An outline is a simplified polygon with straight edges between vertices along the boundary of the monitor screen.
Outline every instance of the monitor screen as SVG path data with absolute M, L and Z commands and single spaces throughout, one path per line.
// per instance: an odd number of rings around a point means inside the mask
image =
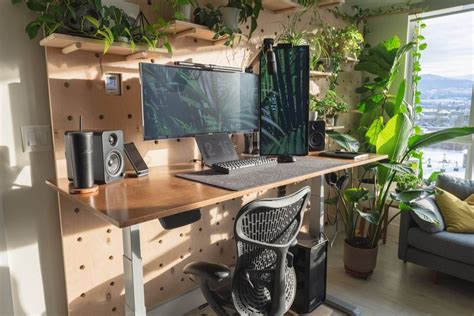
M 144 63 L 140 63 L 140 73 L 142 92 L 142 102 L 144 133 L 145 140 L 193 136 L 197 134 L 251 132 L 258 129 L 259 115 L 259 81 L 257 75 L 246 73 L 232 73 Z
M 271 74 L 268 72 L 265 54 L 260 59 L 260 72 L 261 106 L 260 111 L 261 115 L 260 128 L 260 155 L 278 155 L 282 154 L 301 155 L 307 155 L 308 151 L 309 78 L 309 46 L 279 45 L 274 48 L 277 65 L 276 73 Z

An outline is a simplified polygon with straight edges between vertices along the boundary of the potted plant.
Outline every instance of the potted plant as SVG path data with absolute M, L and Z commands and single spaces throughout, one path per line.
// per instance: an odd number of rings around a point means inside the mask
M 347 103 L 341 98 L 337 94 L 335 90 L 329 89 L 324 97 L 320 100 L 313 98 L 312 105 L 310 100 L 310 105 L 313 111 L 317 112 L 325 118 L 327 126 L 334 126 L 335 124 L 336 118 L 338 114 L 343 112 L 347 112 L 349 107 Z
M 320 108 L 318 105 L 318 101 L 316 97 L 312 95 L 310 95 L 309 112 L 309 121 L 315 121 L 318 119 Z
M 262 10 L 262 0 L 229 0 L 226 6 L 219 7 L 219 10 L 222 14 L 222 21 L 224 28 L 228 28 L 240 32 L 238 25 L 245 23 L 250 19 L 249 38 L 250 38 L 257 27 L 257 20 L 261 10 Z
M 339 30 L 337 36 L 339 44 L 338 46 L 339 50 L 339 54 L 344 58 L 350 58 L 357 59 L 360 54 L 363 47 L 364 39 L 362 34 L 355 25 L 351 25 L 346 27 Z
M 359 187 L 344 189 L 345 180 L 333 175 L 329 176 L 328 183 L 335 188 L 338 193 L 342 207 L 338 208 L 344 223 L 345 233 L 344 262 L 347 272 L 358 277 L 368 277 L 375 267 L 378 242 L 382 233 L 401 212 L 415 212 L 418 217 L 430 222 L 436 222 L 438 218 L 430 211 L 418 206 L 415 202 L 435 192 L 430 188 L 412 188 L 402 191 L 408 187 L 400 188 L 400 192 L 393 192 L 393 184 L 396 180 L 396 176 L 414 174 L 419 178 L 423 177 L 421 171 L 416 172 L 407 162 L 412 158 L 421 158 L 421 148 L 459 137 L 474 134 L 474 127 L 463 127 L 451 128 L 425 134 L 417 134 L 414 127 L 415 117 L 415 110 L 413 105 L 407 103 L 403 98 L 405 94 L 405 85 L 403 81 L 397 90 L 397 95 L 390 95 L 390 87 L 398 70 L 400 60 L 414 45 L 413 41 L 402 47 L 398 38 L 394 37 L 371 48 L 366 49 L 360 57 L 360 63 L 355 67 L 374 75 L 374 79 L 365 82 L 359 91 L 366 94 L 357 108 L 363 113 L 360 132 L 364 151 L 387 155 L 387 160 L 373 165 L 371 169 L 375 174 L 375 201 L 369 205 L 369 209 L 362 210 L 360 206 L 368 197 L 368 189 Z M 354 145 L 354 137 L 333 132 L 327 134 L 338 144 L 347 150 L 356 151 L 359 146 Z M 389 207 L 394 201 L 398 202 L 400 211 L 385 221 Z M 357 231 L 357 222 L 362 219 L 370 223 L 367 233 Z M 384 56 L 384 65 L 378 64 L 380 56 Z
M 167 0 L 167 1 L 169 5 L 172 10 L 173 15 L 173 19 L 179 20 L 190 21 L 192 20 L 193 14 L 193 8 L 196 4 L 197 3 L 193 0 Z

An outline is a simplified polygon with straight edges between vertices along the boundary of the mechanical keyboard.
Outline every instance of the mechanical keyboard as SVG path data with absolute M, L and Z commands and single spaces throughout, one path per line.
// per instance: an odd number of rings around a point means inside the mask
M 276 164 L 278 163 L 276 159 L 260 156 L 259 157 L 255 157 L 238 160 L 234 160 L 216 163 L 215 163 L 210 167 L 215 171 L 221 173 L 228 174 L 247 168 L 265 166 Z

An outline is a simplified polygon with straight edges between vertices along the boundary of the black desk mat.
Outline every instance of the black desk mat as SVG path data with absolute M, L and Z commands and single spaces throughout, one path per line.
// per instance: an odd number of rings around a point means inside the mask
M 189 173 L 182 173 L 175 175 L 178 177 L 218 187 L 230 190 L 237 191 L 248 189 L 288 179 L 301 176 L 334 167 L 342 166 L 353 161 L 337 161 L 325 158 L 309 157 L 296 157 L 297 162 L 291 163 L 281 163 L 274 165 L 252 168 L 245 168 L 234 174 L 224 174 L 218 173 L 210 169 L 206 170 Z

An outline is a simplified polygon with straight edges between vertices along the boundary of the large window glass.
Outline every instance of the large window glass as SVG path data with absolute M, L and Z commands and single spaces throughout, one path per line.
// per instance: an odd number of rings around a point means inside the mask
M 424 134 L 446 128 L 473 125 L 473 109 L 474 41 L 472 35 L 474 31 L 474 11 L 468 7 L 455 12 L 438 12 L 425 17 L 412 20 L 412 30 L 418 22 L 427 25 L 421 30 L 427 44 L 427 48 L 421 52 L 421 79 L 418 85 L 423 111 L 419 116 L 417 122 Z M 467 137 L 425 148 L 423 158 L 424 173 L 427 178 L 433 171 L 439 171 L 462 178 L 472 178 L 472 137 Z

